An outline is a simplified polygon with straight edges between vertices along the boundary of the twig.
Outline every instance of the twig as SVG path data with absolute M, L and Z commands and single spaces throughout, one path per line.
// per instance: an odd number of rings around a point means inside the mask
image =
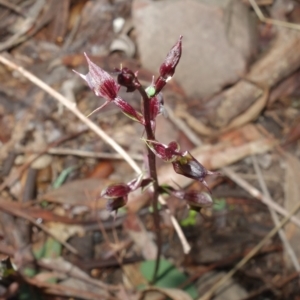
M 40 281 L 34 278 L 27 277 L 25 278 L 24 278 L 26 282 L 32 285 L 40 288 L 46 290 L 46 293 L 51 295 L 61 295 L 68 298 L 73 297 L 77 297 L 82 299 L 99 300 L 97 299 L 117 300 L 118 298 L 109 295 L 108 291 L 102 290 L 102 294 L 96 293 L 92 291 L 88 291 L 84 289 L 80 289 L 79 287 L 76 288 L 65 285 L 49 283 Z
M 263 14 L 261 10 L 257 4 L 255 0 L 249 0 L 250 3 L 252 7 L 260 21 L 265 23 L 268 24 L 275 25 L 292 29 L 299 30 L 300 30 L 300 25 L 298 24 L 282 21 L 270 18 L 266 18 Z
M 24 212 L 20 210 L 17 210 L 16 207 L 11 208 L 5 201 L 0 201 L 0 210 L 4 211 L 8 213 L 24 219 L 28 221 L 43 231 L 56 240 L 60 243 L 67 249 L 71 252 L 76 255 L 78 255 L 78 251 L 72 246 L 54 234 L 46 227 L 42 224 L 37 223 L 35 219 Z
M 116 153 L 97 152 L 93 152 L 84 150 L 77 149 L 61 148 L 50 148 L 47 152 L 48 154 L 59 155 L 72 155 L 82 157 L 96 158 L 107 159 L 118 160 L 122 160 L 124 159 L 120 154 Z M 133 159 L 138 161 L 142 161 L 143 159 L 142 155 L 136 154 L 130 154 L 130 155 Z M 27 150 L 24 148 L 19 151 L 20 152 L 37 152 L 35 151 Z
M 50 95 L 55 99 L 61 103 L 73 113 L 84 123 L 102 139 L 112 147 L 115 151 L 121 155 L 124 159 L 132 168 L 136 173 L 141 173 L 141 169 L 133 159 L 128 155 L 126 151 L 111 138 L 99 127 L 95 124 L 79 111 L 75 105 L 62 95 L 28 71 L 12 62 L 0 54 L 0 62 L 9 67 L 19 72 L 23 76 L 46 92 Z M 170 215 L 171 220 L 181 242 L 184 252 L 187 253 L 190 251 L 190 246 L 184 234 L 175 217 L 171 214 L 170 210 L 166 210 Z M 162 205 L 166 205 L 166 203 L 162 197 L 158 198 Z
M 271 201 L 266 197 L 257 189 L 239 176 L 233 171 L 229 168 L 227 167 L 223 167 L 221 171 L 225 174 L 238 185 L 241 187 L 254 197 L 260 200 L 265 204 L 270 207 L 275 211 L 280 214 L 284 216 L 286 216 L 290 213 L 286 210 L 275 202 Z M 300 227 L 300 221 L 298 217 L 292 216 L 291 221 L 299 227 Z
M 176 117 L 174 113 L 170 107 L 165 104 L 165 108 L 167 111 L 169 119 L 176 125 L 178 129 L 185 133 L 185 134 L 191 142 L 198 146 L 201 146 L 202 144 L 201 140 L 199 138 L 186 124 L 182 119 Z
M 300 208 L 300 203 L 298 203 L 287 216 L 283 218 L 283 220 L 266 235 L 248 254 L 232 269 L 226 275 L 222 277 L 222 279 L 212 286 L 210 290 L 206 292 L 203 296 L 202 296 L 197 300 L 207 300 L 211 299 L 211 298 L 219 288 L 223 286 L 231 277 L 249 261 L 262 247 L 265 243 L 277 233 L 279 229 L 281 229 L 291 218 Z
M 38 0 L 40 1 L 35 1 L 35 2 L 27 13 L 27 17 L 22 23 L 21 29 L 11 36 L 6 40 L 5 41 L 0 43 L 0 51 L 3 51 L 11 47 L 16 45 L 25 40 L 36 33 L 41 27 L 39 26 L 32 28 L 34 24 L 35 24 L 39 14 L 43 9 L 44 7 L 44 1 L 42 0 Z M 46 18 L 45 17 L 42 21 L 43 26 L 46 19 Z M 31 29 L 30 33 L 27 32 Z
M 299 277 L 300 273 L 298 272 L 293 272 L 293 273 L 287 276 L 286 276 L 280 283 L 278 279 L 274 284 L 276 289 L 281 289 L 287 284 L 298 277 Z M 248 295 L 247 297 L 242 299 L 243 300 L 257 299 L 258 295 L 262 294 L 264 292 L 269 290 L 270 288 L 270 286 L 265 285 L 263 286 L 249 294 Z
M 12 175 L 8 176 L 0 186 L 0 191 L 1 191 L 8 186 L 12 185 L 13 184 L 18 180 L 25 170 L 29 168 L 32 163 L 36 160 L 42 155 L 46 153 L 49 149 L 58 145 L 82 133 L 86 131 L 86 129 L 84 129 L 76 133 L 69 135 L 65 137 L 62 137 L 52 142 L 43 149 L 40 151 L 33 157 L 28 161 L 21 166 L 16 172 L 12 173 Z
M 26 15 L 22 10 L 22 9 L 13 3 L 9 2 L 5 0 L 0 0 L 0 6 L 6 7 L 7 8 L 24 17 L 26 17 Z
M 288 255 L 289 255 L 292 262 L 294 266 L 296 271 L 299 272 L 300 270 L 300 266 L 297 257 L 288 240 L 283 229 L 279 229 L 278 233 L 285 248 Z M 252 160 L 255 171 L 262 191 L 263 191 L 264 197 L 268 198 L 270 202 L 271 201 L 274 202 L 274 200 L 272 200 L 271 196 L 267 187 L 260 168 L 256 158 L 256 156 L 252 156 Z M 277 226 L 279 225 L 280 221 L 277 214 L 276 213 L 271 207 L 269 207 L 270 213 L 274 223 L 276 227 Z
M 66 39 L 62 48 L 64 50 L 62 51 L 67 51 L 69 47 L 74 39 L 80 27 L 82 19 L 82 15 L 78 15 L 74 25 Z

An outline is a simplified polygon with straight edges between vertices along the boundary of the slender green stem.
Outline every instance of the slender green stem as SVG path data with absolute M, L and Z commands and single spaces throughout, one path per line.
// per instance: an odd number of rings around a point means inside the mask
M 148 156 L 148 164 L 150 176 L 153 180 L 153 197 L 152 201 L 153 211 L 153 217 L 154 223 L 157 239 L 157 251 L 155 267 L 152 282 L 153 283 L 156 281 L 157 275 L 159 269 L 160 259 L 162 248 L 162 238 L 160 228 L 160 219 L 158 207 L 159 187 L 157 175 L 156 164 L 156 158 L 155 154 L 151 151 L 149 147 L 147 147 L 148 153 L 147 158 Z M 136 78 L 136 86 L 143 99 L 143 111 L 145 123 L 145 129 L 148 140 L 155 140 L 155 136 L 151 126 L 150 109 L 150 102 L 151 100 Z

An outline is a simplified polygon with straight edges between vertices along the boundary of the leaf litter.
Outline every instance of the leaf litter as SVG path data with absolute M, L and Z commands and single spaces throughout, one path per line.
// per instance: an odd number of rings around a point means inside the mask
M 171 197 L 166 201 L 180 223 L 185 236 L 192 247 L 190 254 L 184 255 L 178 238 L 163 204 L 160 209 L 163 244 L 162 262 L 173 269 L 184 283 L 173 280 L 169 272 L 163 273 L 159 281 L 150 286 L 149 264 L 156 254 L 155 226 L 150 216 L 148 192 L 136 193 L 130 197 L 126 208 L 115 217 L 106 212 L 106 201 L 100 198 L 101 191 L 110 183 L 131 181 L 133 173 L 126 163 L 116 160 L 113 151 L 91 131 L 87 131 L 69 110 L 60 108 L 47 93 L 41 91 L 10 68 L 0 65 L 0 202 L 1 259 L 11 259 L 13 267 L 2 273 L 1 298 L 16 296 L 31 299 L 60 299 L 68 297 L 88 299 L 189 299 L 200 297 L 214 285 L 209 281 L 204 292 L 202 278 L 215 272 L 217 278 L 222 276 L 259 243 L 264 235 L 274 227 L 267 209 L 262 205 L 258 194 L 244 191 L 230 175 L 208 180 L 215 205 L 211 208 L 201 208 L 200 213 L 189 214 L 184 202 Z M 268 24 L 254 22 L 247 25 L 257 36 L 256 42 L 239 59 L 239 72 L 231 74 L 224 67 L 214 79 L 209 59 L 200 63 L 193 61 L 194 70 L 200 69 L 209 85 L 202 89 L 200 82 L 186 79 L 197 77 L 192 71 L 182 79 L 175 77 L 166 87 L 165 100 L 175 113 L 171 118 L 162 121 L 163 130 L 159 133 L 166 144 L 177 137 L 206 168 L 215 170 L 227 167 L 259 191 L 255 173 L 247 158 L 252 155 L 267 153 L 272 159 L 260 165 L 269 191 L 277 207 L 289 212 L 297 201 L 299 193 L 297 184 L 299 159 L 298 127 L 299 115 L 299 81 L 295 80 L 299 65 L 299 56 L 294 49 L 299 42 L 299 31 Z M 90 58 L 110 73 L 121 64 L 138 71 L 147 85 L 155 71 L 146 69 L 145 56 L 149 46 L 142 31 L 145 25 L 137 21 L 144 1 L 114 1 L 66 1 L 58 4 L 38 0 L 27 3 L 2 4 L 1 33 L 1 55 L 30 71 L 56 90 L 73 99 L 82 112 L 92 112 L 100 102 L 75 78 L 70 69 L 75 68 L 84 74 L 86 70 L 83 53 L 91 53 Z M 265 248 L 233 277 L 233 285 L 229 287 L 235 298 L 260 297 L 297 299 L 298 291 L 297 281 L 287 257 L 283 252 L 278 237 L 274 237 Z M 208 18 L 212 29 L 222 34 L 223 47 L 219 45 L 215 35 L 210 35 L 207 44 L 204 38 L 211 31 L 201 28 L 201 36 L 189 29 L 188 34 L 202 45 L 218 47 L 229 56 L 242 50 L 235 48 L 238 42 L 231 39 L 241 15 L 250 15 L 252 8 L 241 2 L 239 8 L 201 2 L 197 7 L 203 15 L 208 11 L 216 17 Z M 90 118 L 123 146 L 133 157 L 142 158 L 144 154 L 140 139 L 143 135 L 138 126 L 126 121 L 122 115 L 109 106 Z M 193 190 L 202 190 L 200 186 L 181 176 L 174 176 L 171 166 L 163 163 L 159 167 L 159 179 L 162 183 Z M 173 39 L 183 32 L 172 32 L 166 18 L 162 18 L 151 24 L 147 37 L 153 40 L 161 28 L 168 28 L 168 38 Z M 285 233 L 295 253 L 299 253 L 299 227 L 290 222 L 285 228 Z M 121 40 L 114 31 L 113 23 L 118 16 L 125 20 L 123 34 L 131 50 L 115 42 Z M 287 4 L 281 3 L 279 8 L 270 0 L 267 5 L 257 1 L 274 18 L 278 17 L 278 10 L 287 11 Z M 138 95 L 123 93 L 132 107 L 139 109 Z M 177 15 L 176 5 L 192 10 L 181 1 L 177 4 L 162 0 L 162 12 L 169 4 Z M 195 147 L 192 140 L 188 141 L 191 131 L 203 144 Z M 236 15 L 226 37 L 226 25 L 232 13 Z M 161 35 L 158 39 L 162 53 L 168 42 Z M 95 156 L 87 157 L 79 153 L 105 153 L 106 157 Z M 226 23 L 215 13 L 222 9 L 226 16 Z M 133 277 L 139 277 L 144 285 L 142 291 Z M 176 119 L 180 119 L 187 126 L 178 128 Z M 147 3 L 147 9 L 155 11 L 155 4 Z M 190 47 L 197 52 L 195 44 L 184 49 L 186 56 Z M 183 283 L 194 291 L 188 294 Z M 215 299 L 225 299 L 221 292 Z M 64 151 L 50 152 L 58 147 Z M 134 29 L 129 25 L 134 17 Z M 300 11 L 294 8 L 293 17 Z M 231 69 L 236 65 L 230 59 Z M 155 50 L 150 49 L 156 60 Z M 180 30 L 179 21 L 175 30 Z M 133 55 L 136 48 L 139 56 Z

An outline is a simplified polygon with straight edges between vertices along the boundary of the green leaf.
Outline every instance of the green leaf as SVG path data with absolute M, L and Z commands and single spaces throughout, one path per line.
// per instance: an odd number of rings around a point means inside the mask
M 198 214 L 198 212 L 194 210 L 189 210 L 189 213 L 187 217 L 180 222 L 181 226 L 185 227 L 189 226 L 193 226 L 196 225 L 196 218 Z
M 56 258 L 60 256 L 62 248 L 62 245 L 57 241 L 50 237 L 48 237 L 45 243 L 40 247 L 34 250 L 34 255 L 37 260 L 43 258 Z
M 154 213 L 154 211 L 153 206 L 149 206 L 148 210 L 149 210 L 150 213 Z M 161 210 L 162 208 L 161 204 L 159 203 L 157 203 L 157 206 L 158 210 Z
M 26 283 L 22 283 L 20 288 L 18 298 L 20 300 L 44 300 L 44 298 L 39 290 L 32 286 Z
M 226 209 L 227 203 L 225 198 L 221 198 L 219 199 L 215 199 L 214 202 L 213 209 L 216 211 L 222 211 Z
M 155 286 L 163 288 L 177 288 L 189 278 L 185 274 L 180 271 L 171 263 L 167 260 L 161 258 L 159 268 L 157 276 L 157 280 L 154 285 Z M 155 261 L 149 260 L 141 263 L 140 270 L 143 276 L 150 282 L 152 279 L 155 267 Z M 197 290 L 193 284 L 191 284 L 182 289 L 185 291 L 194 299 L 198 296 Z
M 55 258 L 60 257 L 62 250 L 62 245 L 56 240 L 51 237 L 48 237 L 45 243 L 40 247 L 36 249 L 34 249 L 34 255 L 37 260 L 38 260 L 42 258 Z M 58 281 L 54 278 L 51 278 L 46 281 L 49 283 L 55 283 Z M 28 268 L 27 267 L 27 271 L 29 272 L 32 270 Z M 31 276 L 35 275 L 36 274 L 31 274 Z
M 36 275 L 37 273 L 35 269 L 30 267 L 26 267 L 23 272 L 24 272 L 24 276 L 25 275 L 28 277 L 32 277 Z
M 62 171 L 53 184 L 53 188 L 55 189 L 60 187 L 64 182 L 69 174 L 75 169 L 78 167 L 76 166 L 73 166 L 69 167 Z
M 53 184 L 53 188 L 56 189 L 60 187 L 64 182 L 69 174 L 75 169 L 78 167 L 76 166 L 72 166 L 62 171 Z M 48 206 L 48 202 L 46 201 L 42 201 L 40 204 L 42 208 L 46 208 Z

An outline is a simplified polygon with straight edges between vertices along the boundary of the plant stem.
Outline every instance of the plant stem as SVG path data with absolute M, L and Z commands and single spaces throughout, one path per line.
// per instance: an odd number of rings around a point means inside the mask
M 152 201 L 153 211 L 153 219 L 156 233 L 157 241 L 157 251 L 155 267 L 153 276 L 152 280 L 152 284 L 156 281 L 157 275 L 159 269 L 160 259 L 162 247 L 162 238 L 160 228 L 160 219 L 158 207 L 159 187 L 157 175 L 156 164 L 156 157 L 149 147 L 147 147 L 148 153 L 147 158 L 148 156 L 148 164 L 150 176 L 153 180 L 153 197 Z M 153 132 L 151 124 L 150 111 L 150 102 L 151 100 L 139 82 L 136 77 L 136 85 L 137 89 L 141 95 L 143 100 L 143 111 L 145 123 L 145 129 L 148 140 L 155 140 L 154 132 Z

